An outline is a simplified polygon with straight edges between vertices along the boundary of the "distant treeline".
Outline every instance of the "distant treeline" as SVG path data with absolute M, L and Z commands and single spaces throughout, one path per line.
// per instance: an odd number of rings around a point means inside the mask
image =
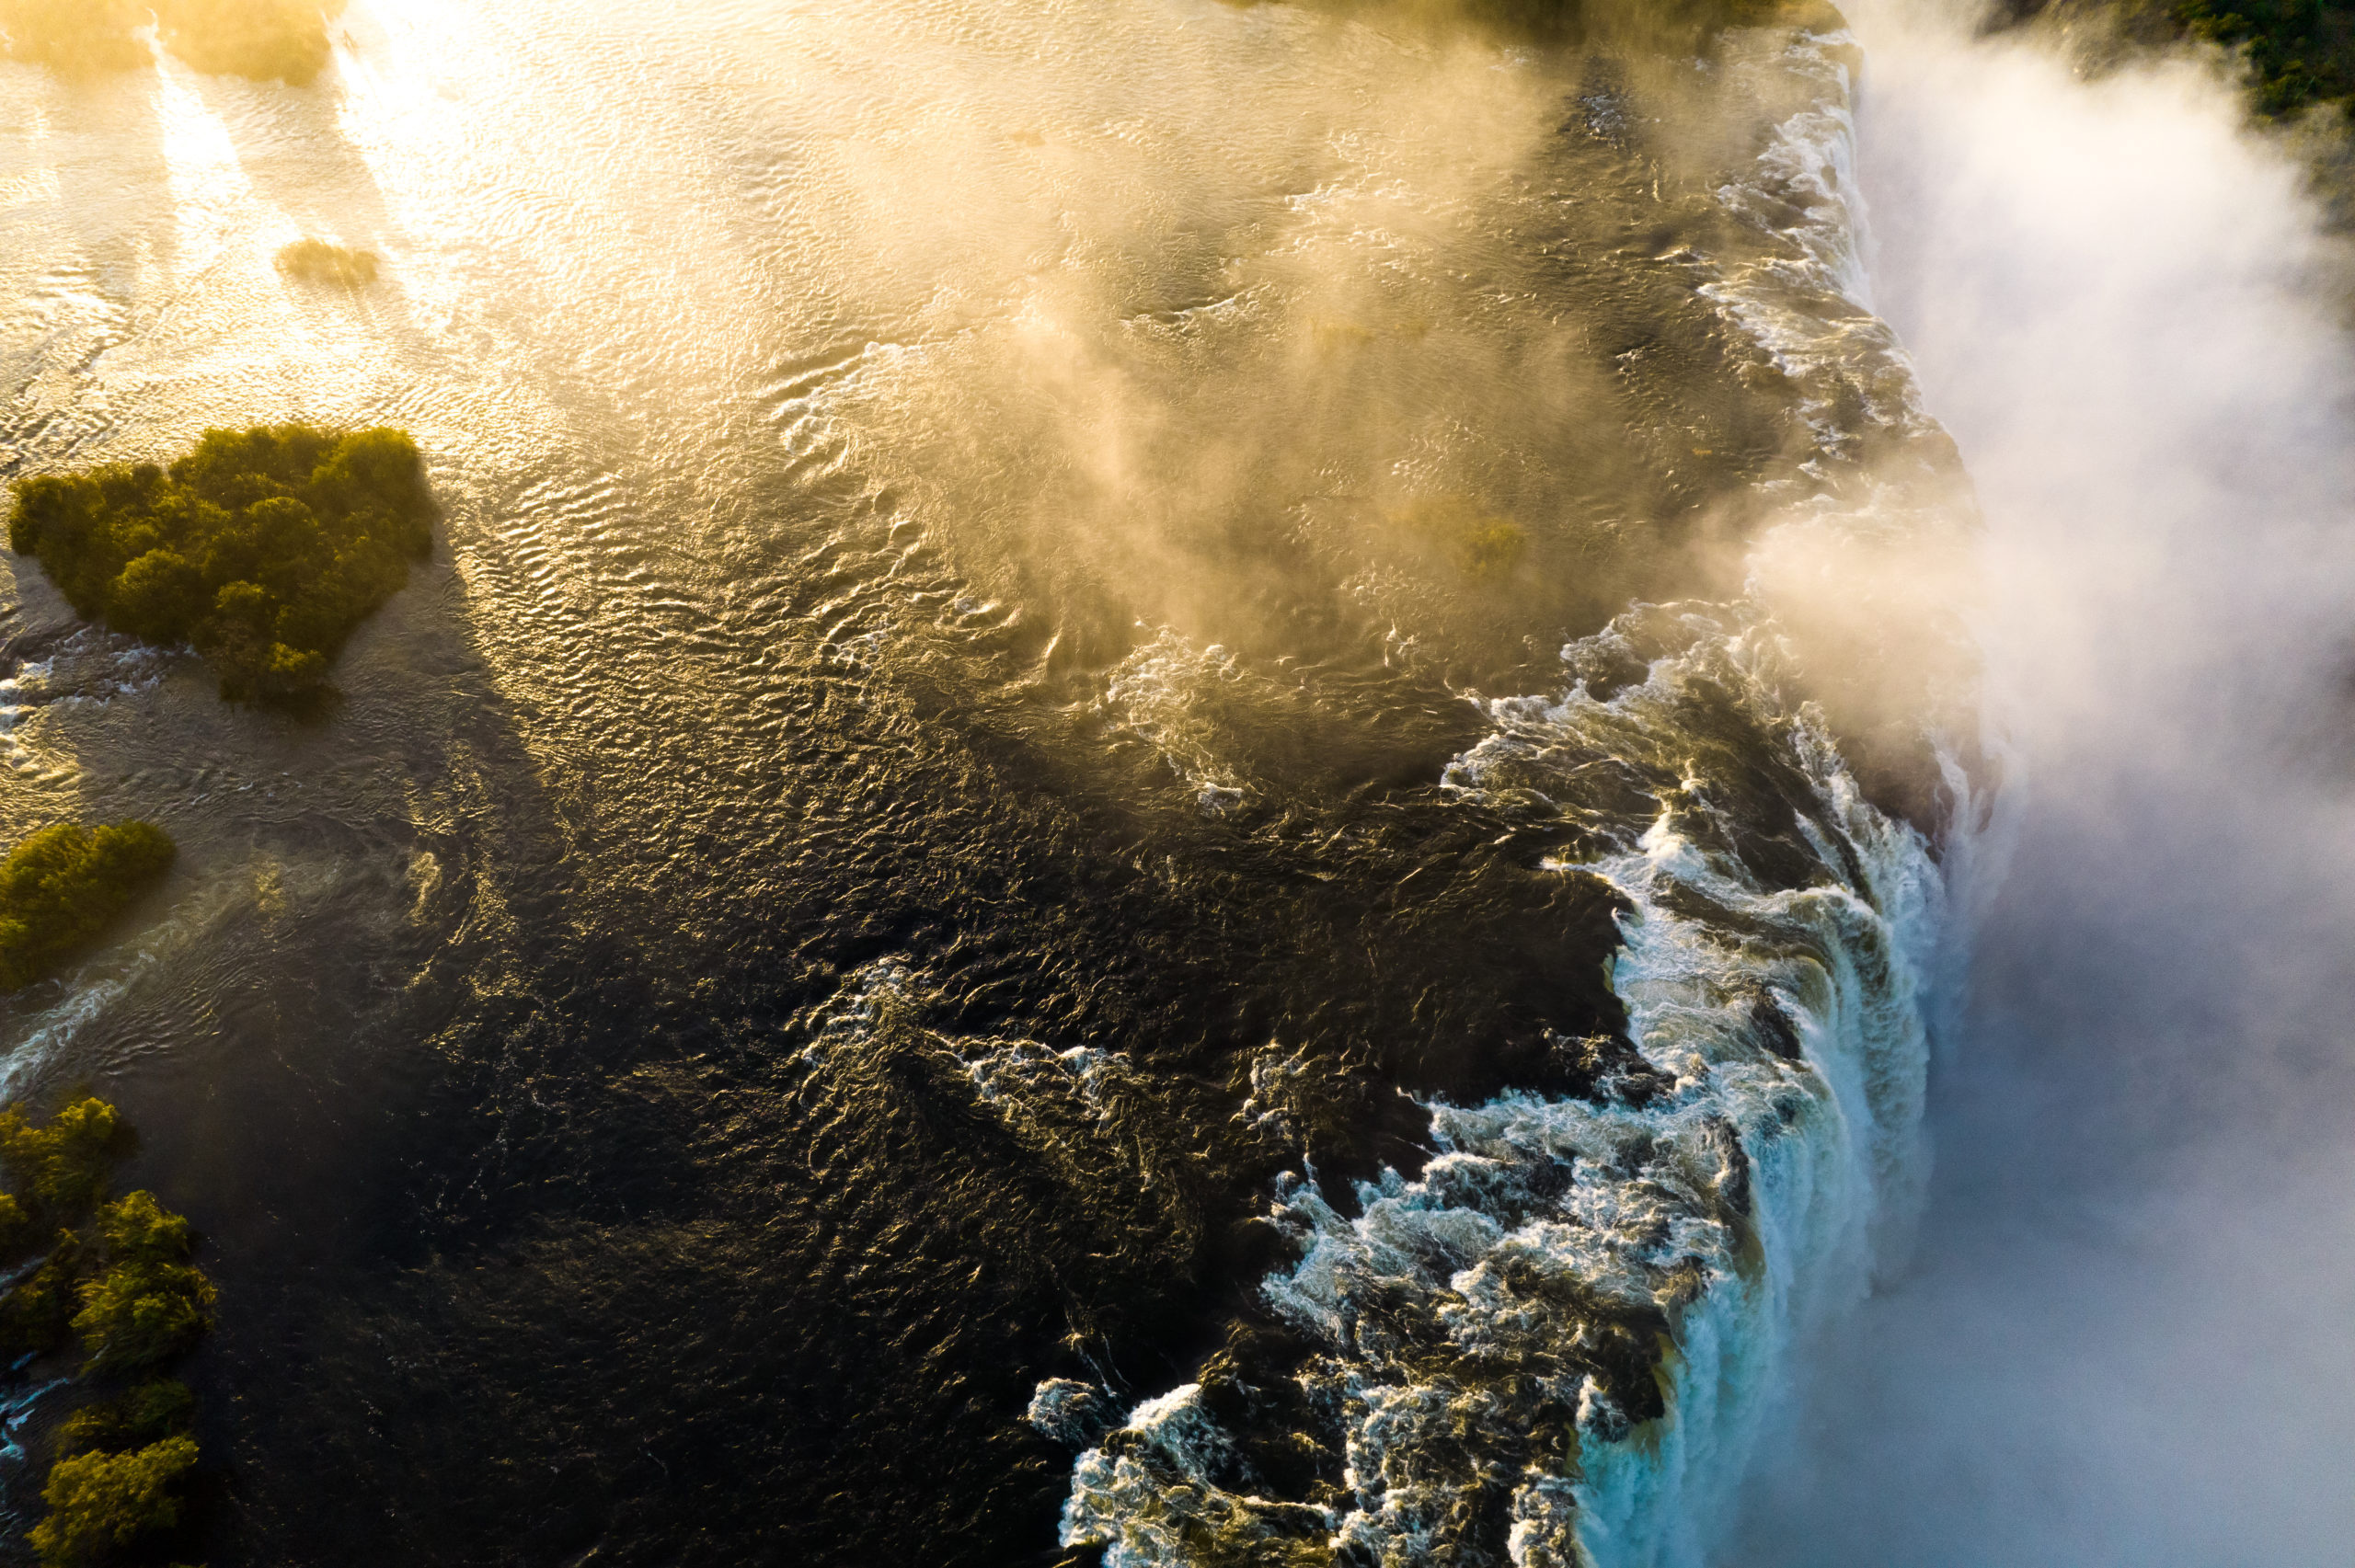
M 410 561 L 429 555 L 435 511 L 417 447 L 405 432 L 383 428 L 349 433 L 290 423 L 239 431 L 214 429 L 167 470 L 152 464 L 105 465 L 86 472 L 17 480 L 8 543 L 18 554 L 33 554 L 78 612 L 153 644 L 191 643 L 214 666 L 224 698 L 290 698 L 318 690 L 350 631 L 405 584 Z
M 2257 110 L 2272 118 L 2292 114 L 2318 103 L 2335 105 L 2344 113 L 2355 100 L 2355 6 L 2338 0 L 2183 0 L 2173 8 L 2172 19 L 2189 35 L 2246 52 Z
M 6 33 L 8 57 L 50 67 L 66 74 L 82 75 L 144 66 L 153 58 L 140 33 L 152 17 L 165 48 L 198 71 L 304 84 L 314 78 L 329 58 L 327 22 L 342 8 L 342 0 L 0 0 L 0 33 Z
M 1442 25 L 1466 25 L 1543 41 L 1634 49 L 1674 54 L 1699 52 L 1723 28 L 1802 18 L 1812 13 L 1830 13 L 1823 0 L 1306 0 L 1325 9 L 1409 16 Z
M 1998 20 L 2015 25 L 2040 19 L 2087 26 L 2131 46 L 2152 47 L 2187 40 L 2204 40 L 2239 53 L 2247 64 L 2253 106 L 2262 117 L 2287 118 L 2321 104 L 2346 112 L 2355 109 L 2355 0 L 1999 0 Z

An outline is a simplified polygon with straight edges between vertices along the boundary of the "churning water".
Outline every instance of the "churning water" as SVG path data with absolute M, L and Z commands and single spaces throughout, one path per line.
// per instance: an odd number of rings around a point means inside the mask
M 1900 1261 L 1924 1194 L 1927 1067 L 1998 772 L 1981 755 L 1967 560 L 1977 515 L 1957 458 L 1872 298 L 1858 171 L 1856 40 L 1831 13 L 1688 35 L 1637 6 L 1573 45 L 1497 37 L 1458 21 L 1182 1 L 360 4 L 320 84 L 305 90 L 157 70 L 86 85 L 0 69 L 0 338 L 15 470 L 167 455 L 207 425 L 286 418 L 404 425 L 427 451 L 446 521 L 437 558 L 346 653 L 337 709 L 314 724 L 217 704 L 194 660 L 80 627 L 29 564 L 7 592 L 4 812 L 13 832 L 63 815 L 155 817 L 181 840 L 181 868 L 119 943 L 1 1013 L 13 1093 L 98 1082 L 146 1131 L 139 1177 L 200 1219 L 225 1320 L 199 1366 L 213 1561 L 1697 1564 L 1729 1537 L 1740 1478 L 1806 1345 Z M 385 280 L 357 295 L 287 283 L 270 258 L 305 234 L 377 251 Z M 11 1431 L 54 1417 L 22 1390 Z
M 2350 1263 L 2341 1151 L 2347 1147 L 2349 819 L 2345 777 L 2350 405 L 2341 243 L 2326 239 L 2292 149 L 2252 134 L 2227 84 L 2185 65 L 2082 78 L 2044 50 L 1961 38 L 1933 15 L 1862 6 L 1855 14 L 1874 66 L 1862 107 L 1862 180 L 1875 200 L 1881 300 L 1919 359 L 1926 398 L 1954 430 L 1987 507 L 1987 713 L 2011 743 L 2010 870 L 1982 918 L 1965 1011 L 1931 1108 L 1939 1172 L 1918 1271 L 1873 1302 L 1815 1376 L 1803 1436 L 1765 1475 L 1743 1546 L 1752 1562 L 1800 1564 L 2323 1564 L 2344 1555 L 2351 1499 L 2327 1459 L 2350 1439 Z

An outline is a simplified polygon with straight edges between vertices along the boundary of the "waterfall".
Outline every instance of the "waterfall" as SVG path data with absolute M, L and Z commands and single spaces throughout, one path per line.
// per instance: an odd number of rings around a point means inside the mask
M 1444 788 L 1460 797 L 1575 821 L 1582 849 L 1544 862 L 1546 874 L 1599 879 L 1621 903 L 1611 986 L 1627 1010 L 1626 1039 L 1577 1043 L 1599 1071 L 1586 1098 L 1510 1092 L 1478 1106 L 1430 1102 L 1431 1160 L 1412 1180 L 1394 1170 L 1358 1186 L 1354 1216 L 1296 1176 L 1275 1197 L 1274 1217 L 1300 1246 L 1299 1263 L 1262 1285 L 1269 1310 L 1315 1349 L 1297 1380 L 1340 1436 L 1343 1485 L 1322 1501 L 1272 1500 L 1239 1479 L 1228 1433 L 1200 1383 L 1150 1399 L 1076 1464 L 1063 1540 L 1104 1546 L 1110 1568 L 1221 1561 L 1227 1549 L 1281 1539 L 1307 1560 L 1391 1564 L 1460 1560 L 1467 1536 L 1502 1512 L 1506 1556 L 1522 1568 L 1683 1568 L 1712 1550 L 1798 1340 L 1863 1299 L 1878 1258 L 1901 1246 L 1924 1193 L 1923 1104 L 1952 886 L 1986 803 L 1951 748 L 1970 738 L 1936 735 L 1942 843 L 1872 803 L 1841 749 L 1841 726 L 1809 697 L 1805 617 L 1786 618 L 1787 563 L 1904 548 L 1968 526 L 1943 439 L 1922 413 L 1905 355 L 1865 300 L 1863 212 L 1854 192 L 1853 44 L 1844 33 L 1764 33 L 1726 70 L 1795 78 L 1811 89 L 1722 204 L 1765 242 L 1762 258 L 1720 268 L 1699 289 L 1793 384 L 1817 451 L 1754 545 L 1749 588 L 1733 602 L 1634 606 L 1605 630 L 1563 649 L 1564 685 L 1551 695 L 1481 699 L 1491 731 L 1445 770 Z M 1926 699 L 1911 719 L 1915 739 L 1947 712 Z

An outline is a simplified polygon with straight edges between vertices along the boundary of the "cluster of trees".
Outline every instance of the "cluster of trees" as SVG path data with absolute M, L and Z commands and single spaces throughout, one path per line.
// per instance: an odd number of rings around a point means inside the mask
M 2253 109 L 2269 119 L 2292 116 L 2319 104 L 2355 115 L 2355 0 L 1993 0 L 1990 19 L 2005 27 L 2046 21 L 2076 33 L 2099 65 L 2165 48 L 2188 37 L 2213 43 L 2240 55 L 2247 70 Z
M 212 74 L 236 74 L 258 80 L 275 78 L 296 86 L 310 82 L 327 63 L 330 55 L 326 26 L 330 13 L 341 11 L 340 0 L 324 6 L 319 0 L 156 0 L 159 34 L 167 49 L 194 69 Z
M 351 630 L 406 583 L 409 561 L 430 555 L 434 509 L 418 450 L 407 433 L 385 428 L 351 432 L 292 424 L 238 431 L 213 429 L 167 470 L 151 464 L 107 465 L 79 474 L 19 479 L 10 525 L 11 548 L 35 556 L 79 613 L 153 644 L 190 643 L 213 664 L 224 698 L 284 699 L 317 690 Z
M 143 67 L 154 58 L 141 31 L 152 17 L 165 47 L 196 70 L 304 84 L 313 79 L 328 60 L 327 21 L 341 9 L 342 0 L 0 0 L 0 32 L 6 33 L 7 56 L 76 75 Z
M 6 52 L 9 58 L 48 67 L 63 74 L 80 76 L 138 68 L 151 63 L 150 51 L 135 30 L 147 21 L 147 6 L 126 0 L 0 0 L 0 32 L 6 35 Z
M 40 830 L 17 847 L 0 865 L 0 990 L 16 990 L 38 980 L 92 941 L 132 898 L 161 877 L 172 863 L 177 850 L 168 834 L 150 822 L 128 821 L 90 828 L 65 822 Z
M 48 1515 L 30 1531 L 29 1540 L 48 1568 L 95 1568 L 179 1522 L 184 1482 L 197 1462 L 193 1394 L 167 1368 L 196 1346 L 215 1322 L 216 1290 L 192 1261 L 197 1241 L 190 1223 L 142 1190 L 109 1201 L 112 1172 L 135 1142 L 132 1127 L 105 1102 L 85 1094 L 37 1127 L 14 1106 L 0 1112 L 0 1165 L 9 1187 L 0 1194 L 0 1255 L 16 1266 L 18 1281 L 0 1300 L 0 1354 L 47 1359 L 79 1355 L 78 1383 L 93 1398 L 59 1426 L 43 1494 Z
M 2257 109 L 2268 116 L 2287 116 L 2318 103 L 2335 104 L 2344 110 L 2355 103 L 2355 6 L 2343 0 L 2181 0 L 2174 8 L 2174 21 L 2192 35 L 2246 52 Z
M 276 254 L 276 267 L 289 276 L 305 281 L 332 284 L 355 289 L 375 281 L 379 258 L 372 252 L 342 246 L 316 238 L 304 238 L 285 246 Z

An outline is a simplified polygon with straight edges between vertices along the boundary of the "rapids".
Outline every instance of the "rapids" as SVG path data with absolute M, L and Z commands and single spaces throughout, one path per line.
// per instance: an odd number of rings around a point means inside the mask
M 1393 1169 L 1359 1185 L 1349 1214 L 1304 1182 L 1280 1195 L 1277 1217 L 1304 1255 L 1263 1286 L 1268 1304 L 1316 1348 L 1297 1379 L 1343 1426 L 1345 1492 L 1319 1507 L 1277 1498 L 1219 1416 L 1222 1386 L 1197 1382 L 1147 1402 L 1079 1463 L 1063 1537 L 1105 1547 L 1112 1568 L 1213 1561 L 1278 1542 L 1330 1542 L 1346 1562 L 1510 1561 L 1520 1565 L 1699 1565 L 1722 1546 L 1761 1426 L 1783 1393 L 1796 1345 L 1856 1307 L 1879 1265 L 1901 1260 L 1926 1174 L 1921 1128 L 1935 985 L 1947 974 L 1947 876 L 1922 834 L 1867 802 L 1806 689 L 1837 643 L 1822 623 L 1825 573 L 1844 597 L 1871 604 L 1895 556 L 1918 569 L 1945 561 L 1971 525 L 1942 436 L 1923 413 L 1905 356 L 1868 306 L 1855 167 L 1852 40 L 1845 33 L 1770 31 L 1727 50 L 1728 91 L 1757 71 L 1813 87 L 1718 200 L 1775 246 L 1745 260 L 1695 258 L 1712 277 L 1698 289 L 1785 372 L 1816 441 L 1812 477 L 1752 548 L 1749 593 L 1729 604 L 1641 608 L 1563 650 L 1566 693 L 1486 703 L 1495 730 L 1449 765 L 1446 785 L 1460 801 L 1512 800 L 1581 821 L 1588 842 L 1545 869 L 1602 878 L 1624 898 L 1611 977 L 1635 1051 L 1575 1098 L 1511 1091 L 1476 1107 L 1430 1101 L 1431 1161 L 1411 1182 Z M 1988 804 L 1967 768 L 1942 766 L 1946 864 L 1969 868 Z M 1659 1340 L 1658 1392 L 1635 1410 L 1603 1348 L 1614 1335 Z M 1970 718 L 1935 681 L 1907 690 L 1913 726 Z M 1600 768 L 1659 813 L 1613 812 L 1591 777 Z M 1917 672 L 1958 673 L 1950 627 Z M 1845 609 L 1846 628 L 1894 608 Z
M 208 425 L 290 418 L 410 429 L 446 512 L 435 562 L 353 641 L 319 722 L 218 704 L 193 658 L 81 628 L 29 562 L 6 582 L 4 821 L 12 835 L 63 815 L 155 817 L 181 842 L 181 868 L 129 932 L 67 977 L 0 1004 L 10 1092 L 98 1082 L 147 1134 L 134 1176 L 198 1219 L 224 1293 L 223 1330 L 195 1368 L 217 1481 L 198 1505 L 212 1562 L 1183 1562 L 1265 1550 L 1389 1562 L 1690 1564 L 1711 1552 L 1797 1349 L 1901 1254 L 1926 1173 L 1919 1127 L 1957 889 L 1987 803 L 1954 560 L 1976 522 L 1967 484 L 1868 289 L 1848 37 L 1829 16 L 1683 39 L 1645 25 L 1560 50 L 1453 26 L 1194 0 L 657 5 L 649 0 L 354 0 L 329 74 L 306 90 L 156 70 L 82 85 L 0 66 L 0 339 L 12 473 L 170 453 Z M 378 252 L 384 280 L 353 294 L 287 282 L 270 258 L 306 234 Z M 0 1408 L 19 1440 L 54 1414 L 28 1389 Z M 20 1445 L 0 1486 L 21 1517 L 34 1484 Z
M 1954 430 L 1985 504 L 1988 594 L 1977 612 L 1989 724 L 2005 735 L 2014 779 L 1991 841 L 2010 864 L 1985 900 L 1929 1119 L 1938 1152 L 1920 1259 L 1802 1373 L 1805 1410 L 1752 1495 L 1744 1561 L 1800 1564 L 2316 1564 L 2337 1561 L 2355 1523 L 2336 1464 L 2355 1412 L 2347 1189 L 2337 1174 L 2350 1132 L 2345 1002 L 2355 970 L 2345 910 L 2354 824 L 2346 786 L 2351 395 L 2345 238 L 2329 226 L 2295 128 L 2254 131 L 2230 82 L 2195 61 L 2088 74 L 2043 37 L 1967 38 L 1938 8 L 1870 3 L 1853 9 L 1868 58 L 1857 172 L 1874 204 L 1876 293 L 1917 360 L 1924 399 Z

